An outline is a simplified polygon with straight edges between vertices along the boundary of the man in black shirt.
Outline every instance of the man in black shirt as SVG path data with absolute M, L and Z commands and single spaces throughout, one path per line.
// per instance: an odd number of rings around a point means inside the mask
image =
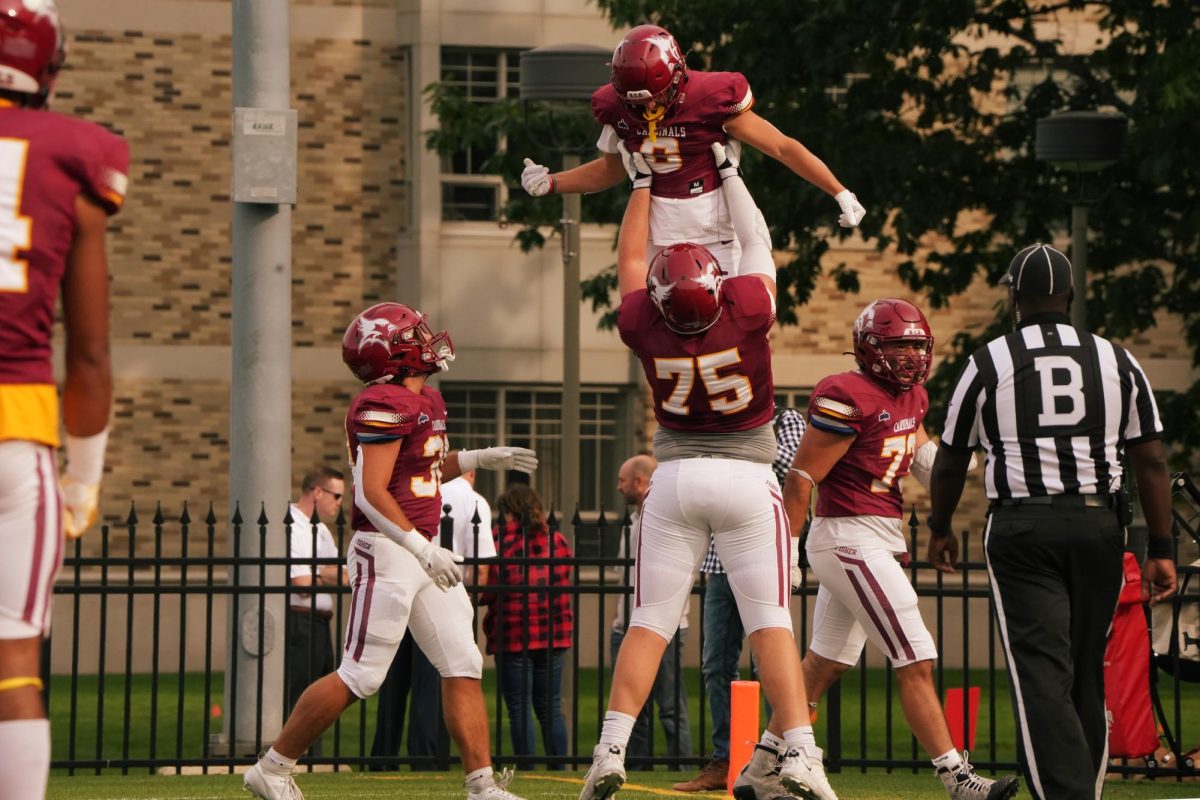
M 1122 450 L 1130 459 L 1150 537 L 1143 573 L 1153 605 L 1174 593 L 1176 581 L 1171 543 L 1170 484 L 1162 440 L 1162 426 L 1149 384 L 1137 360 L 1120 346 L 1071 326 L 1068 313 L 1074 295 L 1069 259 L 1051 246 L 1035 244 L 1017 253 L 1001 283 L 1007 285 L 1015 332 L 990 342 L 971 357 L 953 392 L 941 444 L 932 472 L 929 559 L 939 571 L 952 572 L 959 548 L 950 519 L 961 494 L 972 449 L 981 444 L 986 453 L 985 486 L 991 504 L 983 540 L 993 596 L 1010 675 L 1021 762 L 1032 794 L 1044 800 L 1096 800 L 1108 758 L 1103 673 L 1106 638 L 1122 583 L 1122 560 L 1130 514 L 1121 459 Z

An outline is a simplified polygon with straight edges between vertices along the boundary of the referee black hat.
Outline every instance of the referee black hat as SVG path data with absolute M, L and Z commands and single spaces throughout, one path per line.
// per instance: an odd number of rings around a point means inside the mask
M 998 281 L 1002 285 L 1009 285 L 1018 293 L 1034 295 L 1052 295 L 1065 294 L 1073 288 L 1071 262 L 1062 252 L 1046 244 L 1036 243 L 1021 250 L 1013 259 L 1006 274 Z

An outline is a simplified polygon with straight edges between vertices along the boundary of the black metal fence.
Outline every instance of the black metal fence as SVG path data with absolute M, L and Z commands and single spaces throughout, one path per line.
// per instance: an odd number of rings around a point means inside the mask
M 53 724 L 53 767 L 74 771 L 107 769 L 222 768 L 249 763 L 270 741 L 264 738 L 264 703 L 256 703 L 251 730 L 238 730 L 237 681 L 254 680 L 256 697 L 285 704 L 285 674 L 268 674 L 261 659 L 251 675 L 226 674 L 228 647 L 283 642 L 285 625 L 264 612 L 269 597 L 294 591 L 285 575 L 294 565 L 312 568 L 342 564 L 341 559 L 235 558 L 245 537 L 256 537 L 260 552 L 267 552 L 268 520 L 264 512 L 250 525 L 236 512 L 225 531 L 211 507 L 198 523 L 186 509 L 170 521 L 158 510 L 147 526 L 133 509 L 122 527 L 102 527 L 97 555 L 86 556 L 76 541 L 55 588 L 55 629 L 45 648 L 47 700 Z M 564 670 L 563 707 L 567 718 L 568 754 L 521 759 L 527 763 L 580 767 L 588 763 L 603 720 L 612 669 L 607 652 L 616 598 L 629 593 L 632 560 L 614 555 L 619 538 L 629 536 L 629 518 L 614 521 L 603 514 L 594 526 L 575 526 L 588 557 L 466 559 L 467 588 L 474 600 L 484 592 L 568 597 L 575 622 Z M 938 693 L 978 686 L 981 710 L 971 758 L 979 767 L 1013 769 L 1016 753 L 1006 677 L 979 540 L 964 535 L 959 573 L 948 577 L 918 557 L 916 515 L 912 515 L 909 572 L 942 657 L 934 671 Z M 853 768 L 928 769 L 928 761 L 904 723 L 894 675 L 886 660 L 870 648 L 862 661 L 823 700 L 816 729 L 831 771 Z M 369 701 L 348 709 L 306 764 L 448 768 L 455 756 L 444 732 L 436 755 L 420 758 L 394 754 L 371 757 L 374 708 Z M 1156 661 L 1175 668 L 1165 680 L 1147 663 L 1159 691 L 1171 694 L 1158 719 L 1177 759 L 1200 734 L 1200 720 L 1186 715 L 1200 703 L 1200 686 L 1182 679 L 1178 653 Z M 711 732 L 694 642 L 689 665 L 675 676 L 698 703 L 696 752 L 682 755 L 655 754 L 651 763 L 685 767 L 706 762 Z M 570 569 L 570 585 L 480 585 L 480 568 L 499 564 Z M 514 761 L 500 685 L 489 664 L 484 683 L 492 706 L 492 749 L 498 764 Z M 1186 478 L 1177 479 L 1176 521 L 1200 543 L 1200 494 Z M 309 599 L 315 611 L 317 592 L 331 593 L 334 649 L 340 659 L 351 590 L 339 580 L 334 586 L 314 587 Z M 807 578 L 793 599 L 797 641 L 805 647 L 817 585 Z M 692 637 L 703 645 L 703 602 L 693 602 Z M 1190 592 L 1174 600 L 1175 610 L 1200 601 L 1200 580 L 1192 579 Z M 333 527 L 340 553 L 345 553 L 351 536 L 340 514 Z M 970 714 L 962 714 L 962 741 L 972 739 Z M 707 585 L 702 574 L 693 592 L 702 599 Z M 1197 567 L 1180 567 L 1180 576 L 1200 574 Z M 1154 767 L 1126 766 L 1124 772 L 1146 772 Z M 257 611 L 247 629 L 244 610 Z M 316 540 L 316 526 L 294 535 L 311 535 Z M 443 519 L 443 539 L 452 523 Z

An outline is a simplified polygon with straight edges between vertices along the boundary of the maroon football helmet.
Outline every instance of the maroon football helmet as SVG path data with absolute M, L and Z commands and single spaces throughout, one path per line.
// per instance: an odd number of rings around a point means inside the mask
M 369 384 L 394 377 L 435 373 L 448 367 L 448 362 L 454 359 L 453 345 L 447 332 L 432 333 L 426 322 L 427 317 L 414 309 L 399 303 L 380 303 L 360 313 L 347 328 L 342 341 L 343 361 L 359 379 Z
M 674 37 L 664 28 L 653 25 L 643 25 L 630 30 L 614 50 L 611 81 L 622 101 L 635 113 L 642 114 L 651 101 L 666 111 L 684 96 L 682 90 L 686 74 L 685 58 Z
M 865 373 L 902 391 L 924 383 L 929 376 L 934 340 L 930 327 L 923 313 L 913 304 L 905 300 L 889 298 L 874 301 L 865 308 L 855 321 L 853 328 L 854 355 L 860 367 Z
M 52 90 L 55 79 L 65 59 L 65 41 L 54 0 L 0 0 L 0 90 L 29 95 L 26 105 L 35 108 L 44 107 Z
M 665 248 L 656 255 L 650 264 L 647 276 L 647 288 L 651 298 L 671 330 L 681 334 L 693 334 L 702 332 L 712 326 L 720 316 L 723 273 L 713 255 L 703 246 L 691 243 L 680 243 Z

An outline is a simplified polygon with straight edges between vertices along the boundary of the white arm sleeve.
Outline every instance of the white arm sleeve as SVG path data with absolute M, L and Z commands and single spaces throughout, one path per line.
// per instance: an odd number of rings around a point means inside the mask
M 608 154 L 618 154 L 617 143 L 620 139 L 612 125 L 606 124 L 603 128 L 597 143 L 597 148 L 601 151 Z
M 398 544 L 414 552 L 422 550 L 421 545 L 427 540 L 415 531 L 406 531 L 369 503 L 365 495 L 362 478 L 362 457 L 360 452 L 353 466 L 354 503 L 380 532 Z M 412 537 L 418 537 L 421 541 L 416 543 Z
M 721 187 L 722 194 L 729 208 L 731 220 L 742 251 L 740 263 L 737 271 L 737 275 L 762 274 L 774 280 L 776 276 L 776 267 L 771 251 L 771 240 L 765 220 L 740 176 L 732 176 L 724 180 Z

